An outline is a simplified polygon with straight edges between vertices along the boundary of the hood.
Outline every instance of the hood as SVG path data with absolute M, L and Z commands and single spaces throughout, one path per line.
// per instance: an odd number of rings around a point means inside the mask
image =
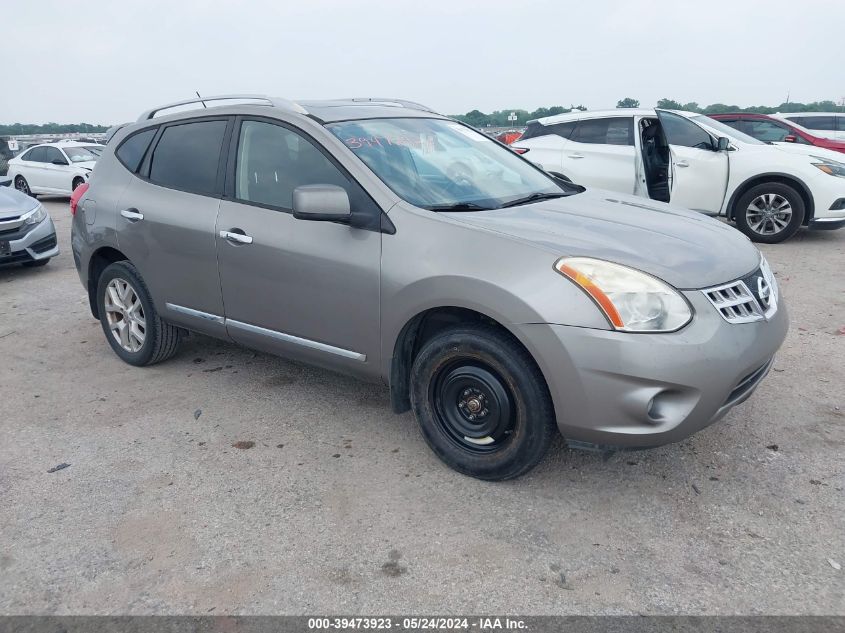
M 733 281 L 755 270 L 760 264 L 760 253 L 747 237 L 737 230 L 717 220 L 696 212 L 673 208 L 669 205 L 641 198 L 595 189 L 588 189 L 580 194 L 510 208 L 477 212 L 447 213 L 449 217 L 460 222 L 506 235 L 535 244 L 559 256 L 587 256 L 622 264 L 651 274 L 680 289 L 699 289 Z
M 96 161 L 83 161 L 79 162 L 72 163 L 74 167 L 80 167 L 89 170 L 93 170 L 96 164 Z
M 13 217 L 16 217 L 33 209 L 39 204 L 36 200 L 10 187 L 4 186 L 0 188 L 0 221 Z
M 773 146 L 783 152 L 805 156 L 813 156 L 839 162 L 845 162 L 842 153 L 831 149 L 817 146 L 792 143 L 778 143 Z

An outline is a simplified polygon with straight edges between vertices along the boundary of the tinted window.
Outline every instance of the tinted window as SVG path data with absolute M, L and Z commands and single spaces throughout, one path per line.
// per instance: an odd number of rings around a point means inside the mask
M 789 119 L 802 126 L 812 130 L 817 130 L 832 131 L 836 129 L 835 117 L 831 116 L 799 116 L 795 117 L 788 117 Z
M 153 152 L 150 170 L 150 180 L 156 184 L 197 193 L 215 193 L 218 168 L 223 138 L 227 124 L 223 119 L 218 121 L 206 121 L 170 126 L 165 129 Z
M 694 148 L 711 150 L 713 146 L 711 136 L 703 129 L 681 116 L 665 112 L 660 112 L 660 121 L 662 125 L 669 144 Z
M 21 156 L 22 160 L 37 162 L 46 162 L 46 148 L 42 146 L 31 149 Z
M 148 147 L 156 132 L 155 128 L 134 134 L 124 141 L 116 151 L 116 155 L 123 165 L 132 172 L 136 172 L 142 161 Z
M 770 142 L 782 142 L 786 136 L 792 134 L 786 125 L 780 124 L 765 120 L 750 120 L 750 130 L 746 132 L 760 140 Z
M 840 131 L 845 131 L 845 116 L 837 116 L 836 119 L 839 132 Z
M 322 152 L 303 136 L 282 126 L 258 121 L 243 121 L 239 138 L 235 185 L 235 197 L 241 200 L 288 209 L 292 208 L 292 194 L 296 187 L 309 184 L 330 184 L 344 187 L 353 196 L 348 180 Z
M 57 148 L 53 147 L 45 147 L 46 154 L 45 156 L 46 162 L 51 163 L 54 161 L 59 161 L 63 164 L 68 164 L 67 160 Z
M 579 121 L 571 138 L 574 142 L 597 144 L 624 145 L 633 145 L 633 117 L 612 117 L 611 118 L 591 119 Z

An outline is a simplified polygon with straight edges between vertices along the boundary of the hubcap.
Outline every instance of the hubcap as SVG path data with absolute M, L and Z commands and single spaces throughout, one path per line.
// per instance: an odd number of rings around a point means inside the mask
M 499 376 L 488 367 L 466 361 L 458 361 L 444 368 L 432 383 L 432 394 L 438 423 L 449 439 L 462 448 L 477 452 L 490 452 L 501 448 L 513 431 L 514 421 L 514 407 L 511 393 Z
M 793 211 L 791 205 L 787 199 L 778 194 L 763 194 L 753 199 L 746 211 L 746 219 L 751 230 L 761 235 L 774 235 L 784 230 L 790 222 Z
M 142 304 L 136 290 L 126 281 L 116 277 L 110 281 L 106 289 L 104 305 L 109 328 L 116 341 L 125 350 L 131 352 L 138 352 L 142 347 L 145 341 L 146 323 Z
M 27 182 L 22 178 L 18 178 L 16 182 L 16 189 L 22 192 L 22 193 L 29 194 L 29 188 Z

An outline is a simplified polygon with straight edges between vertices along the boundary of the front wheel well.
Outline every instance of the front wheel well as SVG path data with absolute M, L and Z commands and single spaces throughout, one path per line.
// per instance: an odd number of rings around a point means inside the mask
M 424 344 L 434 336 L 444 330 L 453 326 L 476 323 L 494 327 L 513 339 L 517 344 L 524 348 L 521 342 L 506 328 L 494 319 L 471 309 L 447 306 L 427 310 L 415 316 L 407 322 L 400 332 L 394 346 L 389 379 L 391 405 L 394 413 L 401 413 L 410 410 L 410 379 L 411 367 L 417 354 Z
M 89 260 L 88 271 L 87 288 L 90 308 L 93 316 L 98 319 L 100 318 L 99 312 L 97 306 L 96 294 L 97 286 L 100 276 L 105 268 L 114 262 L 128 260 L 126 256 L 117 249 L 110 247 L 104 247 L 97 250 Z
M 761 184 L 774 182 L 786 185 L 796 190 L 801 197 L 805 207 L 805 214 L 803 222 L 805 226 L 814 215 L 814 203 L 813 198 L 805 184 L 801 181 L 787 175 L 777 174 L 765 174 L 753 178 L 743 183 L 735 190 L 730 199 L 727 209 L 728 220 L 735 221 L 736 205 L 737 201 L 751 188 Z

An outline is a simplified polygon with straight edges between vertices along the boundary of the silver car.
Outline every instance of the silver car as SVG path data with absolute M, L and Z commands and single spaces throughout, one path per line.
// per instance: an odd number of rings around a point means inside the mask
M 28 267 L 36 267 L 46 265 L 51 258 L 59 254 L 55 228 L 51 218 L 42 205 L 32 197 L 11 188 L 8 177 L 0 177 L 0 265 L 9 264 L 22 264 Z
M 519 476 L 540 462 L 557 428 L 571 445 L 583 447 L 650 447 L 680 440 L 720 419 L 732 407 L 748 398 L 769 370 L 789 324 L 774 276 L 758 250 L 738 231 L 706 216 L 638 198 L 579 187 L 554 178 L 493 139 L 417 104 L 398 100 L 364 99 L 297 103 L 264 97 L 236 96 L 183 102 L 149 111 L 111 137 L 73 219 L 72 252 L 93 312 L 117 356 L 139 367 L 171 358 L 186 331 L 202 333 L 387 384 L 396 413 L 413 409 L 425 440 L 446 464 L 465 474 L 494 481 Z

